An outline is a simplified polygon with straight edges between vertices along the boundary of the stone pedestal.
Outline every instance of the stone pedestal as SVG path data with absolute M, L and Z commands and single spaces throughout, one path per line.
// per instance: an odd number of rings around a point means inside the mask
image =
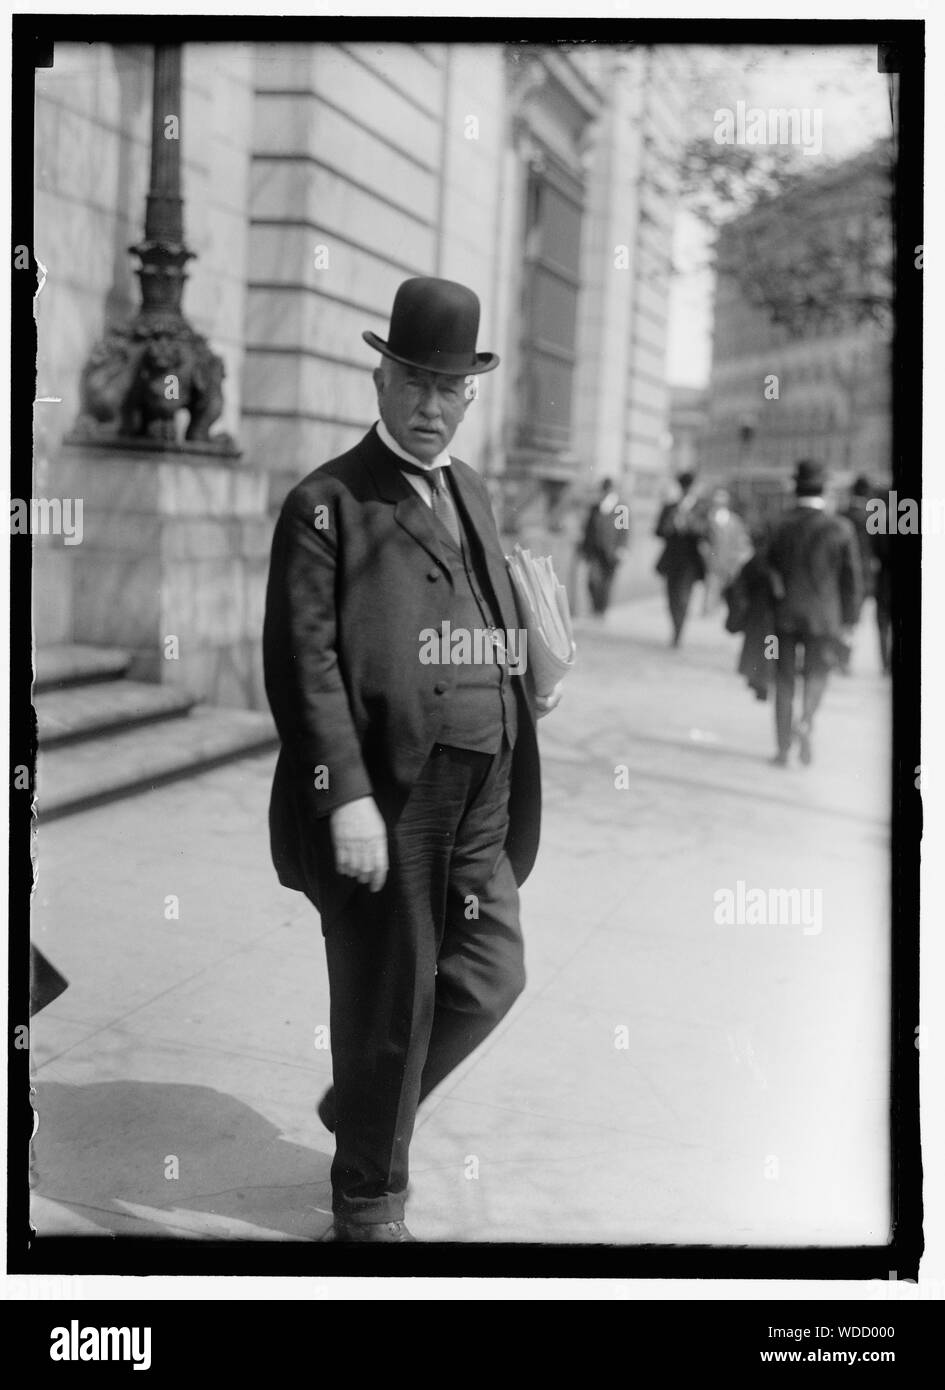
M 159 451 L 72 443 L 64 446 L 60 465 L 68 480 L 68 495 L 83 499 L 83 540 L 74 550 L 74 641 L 123 648 L 132 653 L 131 678 L 183 686 L 199 699 L 218 705 L 265 708 L 261 655 L 261 638 L 272 523 L 267 514 L 267 472 L 193 449 Z

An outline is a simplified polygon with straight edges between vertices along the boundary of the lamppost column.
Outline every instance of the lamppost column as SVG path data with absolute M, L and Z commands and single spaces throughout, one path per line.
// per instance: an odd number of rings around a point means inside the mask
M 194 255 L 184 244 L 180 171 L 181 45 L 155 45 L 153 58 L 150 184 L 146 200 L 144 237 L 141 243 L 131 248 L 141 262 L 137 272 L 142 290 L 142 302 L 138 323 L 149 327 L 155 314 L 168 315 L 182 323 L 181 306 L 186 264 Z
M 185 410 L 189 416 L 183 443 L 231 455 L 239 454 L 233 440 L 226 434 L 210 435 L 210 429 L 223 411 L 224 362 L 191 326 L 181 310 L 187 263 L 195 256 L 184 241 L 181 187 L 181 147 L 182 47 L 178 44 L 156 44 L 153 48 L 150 179 L 146 200 L 143 239 L 128 249 L 137 257 L 142 302 L 127 326 L 108 325 L 103 339 L 93 348 L 82 377 L 82 412 L 74 430 L 75 439 L 117 442 L 138 439 L 157 449 L 179 448 L 178 416 Z
M 150 168 L 150 185 L 147 197 L 145 224 L 145 241 L 161 240 L 180 244 L 183 240 L 182 207 L 180 182 L 181 45 L 155 45 L 154 50 Z

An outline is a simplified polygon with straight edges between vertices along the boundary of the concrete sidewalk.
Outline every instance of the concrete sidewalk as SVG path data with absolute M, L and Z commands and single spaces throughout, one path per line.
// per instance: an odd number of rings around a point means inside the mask
M 423 1240 L 788 1244 L 880 1242 L 887 1237 L 889 684 L 879 675 L 873 630 L 864 624 L 851 677 L 832 679 L 812 769 L 771 769 L 773 714 L 733 674 L 738 642 L 721 631 L 721 614 L 692 620 L 685 648 L 671 652 L 661 597 L 620 606 L 601 623 L 581 622 L 579 662 L 558 711 L 542 722 L 545 816 L 538 866 L 522 892 L 530 985 L 502 1026 L 426 1103 L 412 1148 L 411 1229 Z M 40 829 L 33 937 L 71 984 L 32 1024 L 38 1127 L 32 1222 L 41 1233 L 158 1234 L 194 1238 L 313 1240 L 329 1226 L 331 1143 L 313 1109 L 330 1076 L 327 986 L 318 921 L 308 902 L 278 886 L 268 857 L 266 814 L 273 758 L 266 754 Z M 747 887 L 822 890 L 821 926 L 716 924 L 717 893 Z

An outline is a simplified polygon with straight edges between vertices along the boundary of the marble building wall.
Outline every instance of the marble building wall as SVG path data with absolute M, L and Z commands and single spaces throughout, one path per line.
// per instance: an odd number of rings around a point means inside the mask
M 670 46 L 658 46 L 639 56 L 635 79 L 640 99 L 634 119 L 642 152 L 637 177 L 639 209 L 636 224 L 637 264 L 628 370 L 624 455 L 639 509 L 647 517 L 654 510 L 669 467 L 669 391 L 665 372 L 668 328 L 672 236 L 677 194 L 676 156 L 679 150 L 682 109 L 686 89 L 678 55 Z
M 445 118 L 443 130 L 441 230 L 436 273 L 469 284 L 479 294 L 482 310 L 479 337 L 480 350 L 497 351 L 502 359 L 497 370 L 478 378 L 478 395 L 463 423 L 459 451 L 462 457 L 486 476 L 500 475 L 504 466 L 504 429 L 508 406 L 510 346 L 508 337 L 516 331 L 514 318 L 509 311 L 512 266 L 506 237 L 503 202 L 511 193 L 503 164 L 508 140 L 504 64 L 502 49 L 488 45 L 451 45 L 438 48 L 445 79 Z
M 360 338 L 364 327 L 385 335 L 394 291 L 407 275 L 437 274 L 471 283 L 483 302 L 479 344 L 504 358 L 499 371 L 485 376 L 458 440 L 458 452 L 489 478 L 503 474 L 516 412 L 526 166 L 516 142 L 507 55 L 499 45 L 301 44 L 185 45 L 183 63 L 182 157 L 186 239 L 197 254 L 185 292 L 185 312 L 226 361 L 225 414 L 218 426 L 233 433 L 244 451 L 240 466 L 266 472 L 270 516 L 292 484 L 312 468 L 355 443 L 376 416 L 371 372 L 378 357 Z M 646 69 L 644 54 L 586 50 L 553 57 L 559 80 L 592 95 L 601 112 L 579 135 L 587 195 L 583 230 L 574 406 L 575 446 L 583 479 L 606 472 L 644 479 L 657 475 L 665 429 L 665 259 L 673 198 L 653 185 L 673 140 L 675 91 L 670 70 Z M 62 398 L 36 405 L 37 491 L 53 495 L 62 438 L 76 417 L 80 368 L 108 318 L 129 318 L 139 293 L 127 247 L 141 236 L 147 183 L 151 60 L 148 48 L 59 46 L 54 68 L 37 72 L 36 251 L 49 273 L 39 301 L 39 395 Z M 37 640 L 68 640 L 73 632 L 71 556 L 61 545 L 39 543 L 36 573 Z M 539 89 L 526 97 L 528 116 L 551 146 L 562 136 L 558 110 Z M 612 258 L 616 245 L 628 246 L 629 268 L 617 271 Z M 253 549 L 253 585 L 264 567 L 261 541 Z
M 639 272 L 639 252 L 635 233 L 639 203 L 637 175 L 641 157 L 639 132 L 635 117 L 640 95 L 633 80 L 633 55 L 609 54 L 611 99 L 601 117 L 597 134 L 586 161 L 587 202 L 582 253 L 583 288 L 579 307 L 577 363 L 575 389 L 575 434 L 582 475 L 588 482 L 603 476 L 620 477 L 626 465 L 624 434 L 635 287 Z
M 497 272 L 503 127 L 502 52 L 489 46 L 354 44 L 264 46 L 258 48 L 250 214 L 250 275 L 247 307 L 243 434 L 254 454 L 271 472 L 271 504 L 276 508 L 289 487 L 309 470 L 355 443 L 376 416 L 372 373 L 379 356 L 360 337 L 366 327 L 385 337 L 392 299 L 399 283 L 411 275 L 442 275 L 474 286 L 483 304 L 479 343 L 501 352 L 501 283 Z M 493 467 L 500 451 L 503 410 L 502 384 L 499 376 L 482 381 L 482 395 L 463 424 L 460 453 L 477 469 Z

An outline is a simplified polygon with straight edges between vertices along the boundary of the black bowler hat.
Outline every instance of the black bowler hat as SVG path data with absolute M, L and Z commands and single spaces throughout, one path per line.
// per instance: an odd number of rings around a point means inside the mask
M 818 462 L 809 460 L 799 460 L 795 467 L 794 477 L 795 489 L 798 494 L 816 494 L 822 492 L 825 484 L 826 471 L 824 465 Z
M 479 299 L 473 291 L 456 282 L 432 277 L 415 277 L 402 283 L 396 293 L 390 320 L 389 338 L 386 342 L 370 331 L 363 331 L 362 336 L 367 343 L 388 358 L 422 369 L 452 375 L 479 374 L 493 370 L 500 362 L 495 353 L 482 353 L 475 351 L 480 313 Z

